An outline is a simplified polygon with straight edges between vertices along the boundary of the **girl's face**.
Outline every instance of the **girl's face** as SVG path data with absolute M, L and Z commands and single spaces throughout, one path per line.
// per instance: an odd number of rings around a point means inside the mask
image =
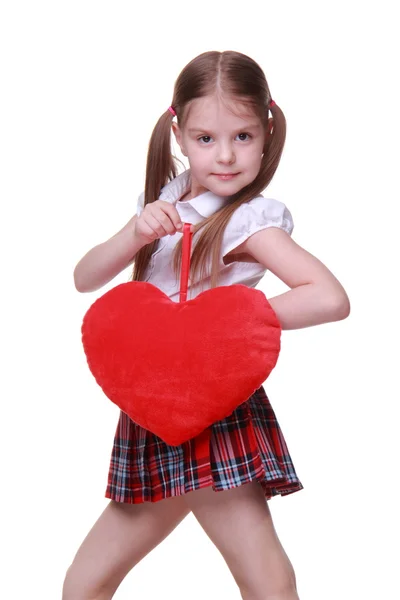
M 253 181 L 259 172 L 266 135 L 262 122 L 249 106 L 222 100 L 216 96 L 212 95 L 193 100 L 188 107 L 182 130 L 174 121 L 172 125 L 175 136 L 183 154 L 188 157 L 191 173 L 192 185 L 191 196 L 194 197 L 208 190 L 219 196 L 231 196 Z

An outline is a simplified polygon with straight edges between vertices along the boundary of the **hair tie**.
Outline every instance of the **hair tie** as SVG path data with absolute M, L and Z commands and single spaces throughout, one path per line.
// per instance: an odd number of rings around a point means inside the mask
M 173 107 L 171 105 L 168 109 L 170 113 L 174 116 L 176 116 L 176 113 Z
M 274 100 L 271 100 L 269 104 L 269 108 L 270 108 L 276 104 Z

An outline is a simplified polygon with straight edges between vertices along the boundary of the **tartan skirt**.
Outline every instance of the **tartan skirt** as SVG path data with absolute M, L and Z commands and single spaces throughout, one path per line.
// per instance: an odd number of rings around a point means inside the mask
M 133 504 L 147 502 L 156 502 L 172 496 L 178 496 L 194 490 L 210 486 L 217 492 L 236 487 L 255 480 L 259 481 L 262 486 L 266 500 L 279 494 L 283 496 L 304 489 L 298 478 L 280 427 L 264 388 L 260 386 L 247 401 L 242 404 L 228 417 L 215 423 L 198 436 L 178 446 L 170 446 L 157 436 L 133 422 L 125 413 L 121 411 L 115 435 L 111 456 L 105 497 L 120 502 Z

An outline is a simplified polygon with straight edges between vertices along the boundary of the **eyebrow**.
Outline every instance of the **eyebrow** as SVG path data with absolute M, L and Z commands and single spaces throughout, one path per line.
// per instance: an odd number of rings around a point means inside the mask
M 246 130 L 257 129 L 259 128 L 259 124 L 246 124 L 242 127 L 234 131 L 236 132 L 236 133 L 245 131 Z M 207 128 L 195 127 L 197 128 L 189 128 L 188 131 L 189 133 L 193 133 L 207 131 Z

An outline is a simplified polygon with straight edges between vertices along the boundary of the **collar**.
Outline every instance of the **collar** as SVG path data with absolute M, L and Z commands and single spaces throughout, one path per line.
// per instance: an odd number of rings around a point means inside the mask
M 192 199 L 181 202 L 179 202 L 180 206 L 189 205 L 200 215 L 206 218 L 212 215 L 229 202 L 230 197 L 220 197 L 209 191 L 206 191 Z M 179 174 L 176 178 L 166 184 L 162 189 L 159 199 L 167 201 L 175 204 L 179 198 L 189 191 L 191 180 L 190 169 L 186 169 L 183 173 Z

